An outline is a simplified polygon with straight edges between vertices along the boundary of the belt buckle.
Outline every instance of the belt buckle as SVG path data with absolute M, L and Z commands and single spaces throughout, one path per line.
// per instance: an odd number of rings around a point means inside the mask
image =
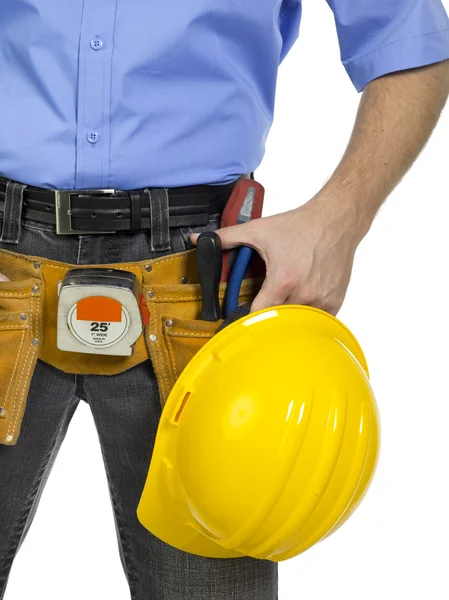
M 55 190 L 55 204 L 56 226 L 56 233 L 61 235 L 80 234 L 106 234 L 115 233 L 112 231 L 103 232 L 101 231 L 76 230 L 72 228 L 71 200 L 72 196 L 85 195 L 100 195 L 115 194 L 115 189 L 86 189 L 84 190 L 76 190 L 72 191 L 60 190 Z

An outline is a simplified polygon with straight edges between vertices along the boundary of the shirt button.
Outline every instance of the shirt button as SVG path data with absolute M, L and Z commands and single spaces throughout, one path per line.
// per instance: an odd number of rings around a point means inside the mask
M 95 50 L 99 50 L 103 45 L 103 41 L 102 40 L 98 38 L 95 38 L 90 41 L 91 48 Z
M 88 132 L 86 136 L 87 140 L 89 143 L 94 144 L 99 140 L 99 136 L 100 137 L 98 132 Z
M 90 46 L 95 50 L 100 50 L 100 49 L 103 45 L 103 40 L 100 40 L 100 38 L 92 38 L 94 39 L 90 40 Z

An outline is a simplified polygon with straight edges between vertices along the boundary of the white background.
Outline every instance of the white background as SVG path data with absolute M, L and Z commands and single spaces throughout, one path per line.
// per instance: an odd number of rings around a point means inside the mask
M 449 216 L 449 112 L 447 108 L 429 144 L 408 176 L 386 203 L 358 251 L 348 295 L 339 317 L 354 331 L 366 353 L 382 417 L 383 431 L 382 453 L 376 479 L 363 505 L 347 524 L 333 536 L 301 556 L 280 565 L 280 600 L 359 600 L 420 598 L 449 599 L 449 499 L 448 474 L 449 440 L 448 345 L 449 335 L 448 306 Z M 99 599 L 124 600 L 130 597 L 118 555 L 113 518 L 97 438 L 88 407 L 83 402 L 76 413 L 45 490 L 33 526 L 15 562 L 5 599 L 20 600 L 31 597 L 48 600 Z M 305 2 L 302 35 L 280 69 L 275 122 L 268 140 L 266 157 L 256 176 L 267 189 L 266 214 L 282 211 L 309 200 L 331 173 L 345 149 L 359 99 L 341 65 L 332 16 L 325 2 Z

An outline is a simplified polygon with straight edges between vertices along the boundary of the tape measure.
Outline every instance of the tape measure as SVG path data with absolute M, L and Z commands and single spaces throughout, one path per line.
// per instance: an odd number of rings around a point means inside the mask
M 69 270 L 59 285 L 59 293 L 57 327 L 57 346 L 60 350 L 93 354 L 100 354 L 118 356 L 130 356 L 133 352 L 133 346 L 142 333 L 142 320 L 139 305 L 141 294 L 140 284 L 136 276 L 132 273 L 115 269 L 89 268 Z

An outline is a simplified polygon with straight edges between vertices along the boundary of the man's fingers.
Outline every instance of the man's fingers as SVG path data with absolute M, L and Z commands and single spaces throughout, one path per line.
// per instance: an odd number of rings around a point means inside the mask
M 264 281 L 259 292 L 252 302 L 251 308 L 251 312 L 253 312 L 274 306 L 280 305 L 286 303 L 287 295 L 282 292 L 268 276 Z
M 243 245 L 252 246 L 250 237 L 248 233 L 248 229 L 245 224 L 241 224 L 220 229 L 215 232 L 220 236 L 223 249 L 232 249 Z M 190 237 L 191 240 L 195 245 L 200 233 L 193 233 Z
M 336 317 L 340 309 L 342 302 L 337 303 L 324 300 L 314 296 L 301 295 L 300 293 L 296 293 L 289 296 L 286 303 L 289 304 L 302 305 L 314 307 L 324 311 Z

